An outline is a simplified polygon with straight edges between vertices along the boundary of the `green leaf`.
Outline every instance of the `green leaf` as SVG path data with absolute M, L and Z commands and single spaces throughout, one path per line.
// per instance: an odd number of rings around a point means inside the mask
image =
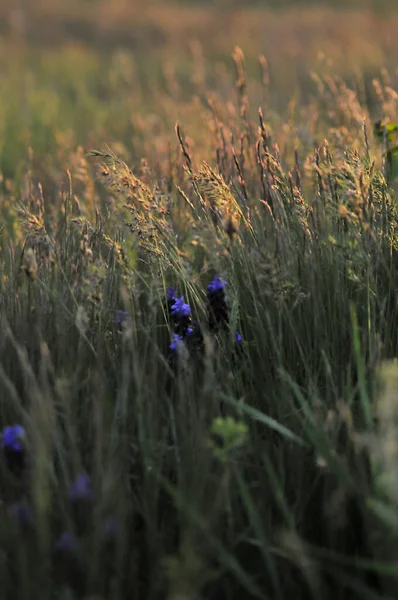
M 220 564 L 250 593 L 253 598 L 265 599 L 265 595 L 257 586 L 250 575 L 244 570 L 236 558 L 226 549 L 222 543 L 213 533 L 209 527 L 208 520 L 202 515 L 185 499 L 177 488 L 169 483 L 160 473 L 156 475 L 181 512 L 188 518 L 193 526 L 205 536 L 208 544 L 213 551 Z
M 388 141 L 392 141 L 395 133 L 398 132 L 398 123 L 394 122 L 386 123 L 382 121 L 377 121 L 374 126 L 373 130 L 375 137 L 381 141 L 383 141 L 385 134 Z
M 377 516 L 389 529 L 394 531 L 398 531 L 398 515 L 395 509 L 388 506 L 384 503 L 375 499 L 370 499 L 366 502 L 368 506 Z
M 304 447 L 309 445 L 301 438 L 295 434 L 286 427 L 282 425 L 271 417 L 270 417 L 258 410 L 240 401 L 238 401 L 222 393 L 222 400 L 237 408 L 240 412 L 245 413 L 254 420 L 263 424 L 279 433 L 286 438 Z
M 240 472 L 238 470 L 235 474 L 237 483 L 240 490 L 241 494 L 251 526 L 257 537 L 256 541 L 265 564 L 268 570 L 269 576 L 274 588 L 275 593 L 277 598 L 282 598 L 282 593 L 279 575 L 275 565 L 274 557 L 270 554 L 270 544 L 265 530 L 263 526 L 263 522 L 255 502 L 250 494 L 250 490 Z

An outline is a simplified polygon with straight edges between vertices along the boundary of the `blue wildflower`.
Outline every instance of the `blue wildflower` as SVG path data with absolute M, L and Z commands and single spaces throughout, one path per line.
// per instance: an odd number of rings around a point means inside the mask
M 175 288 L 167 288 L 167 310 L 175 333 L 184 337 L 187 335 L 187 330 L 191 324 L 191 307 L 184 300 L 184 296 L 178 297 Z
M 172 340 L 168 348 L 174 353 L 180 348 L 182 343 L 186 340 L 186 348 L 191 358 L 193 353 L 201 350 L 203 345 L 203 337 L 201 333 L 199 324 L 191 319 L 191 307 L 184 300 L 184 296 L 178 297 L 174 288 L 167 288 L 167 308 L 174 331 Z
M 77 546 L 75 538 L 68 532 L 63 532 L 56 542 L 54 546 L 56 550 L 61 551 L 72 551 L 76 550 Z
M 22 475 L 26 465 L 26 454 L 23 442 L 25 435 L 24 428 L 20 425 L 15 425 L 13 426 L 7 426 L 3 429 L 1 439 L 1 445 L 4 453 L 4 457 L 8 468 L 14 475 L 18 477 Z
M 2 447 L 3 449 L 15 452 L 20 452 L 24 450 L 23 445 L 21 441 L 24 437 L 25 433 L 23 427 L 20 425 L 15 425 L 13 426 L 7 426 L 3 429 L 2 436 Z
M 227 282 L 223 280 L 217 275 L 216 275 L 209 285 L 207 289 L 209 293 L 216 292 L 222 290 L 227 284 Z
M 208 314 L 209 326 L 211 330 L 215 331 L 221 326 L 228 327 L 229 321 L 228 309 L 226 302 L 226 298 L 224 289 L 228 282 L 222 280 L 217 274 L 207 288 L 207 297 L 209 305 L 208 310 Z
M 69 496 L 70 500 L 74 501 L 79 500 L 91 500 L 93 496 L 91 485 L 91 481 L 90 477 L 86 474 L 79 474 L 76 478 L 72 483 L 69 488 Z
M 174 303 L 171 307 L 171 312 L 173 316 L 174 317 L 178 319 L 189 316 L 191 312 L 191 308 L 188 304 L 184 302 L 184 296 L 182 296 L 178 299 L 177 300 L 176 298 Z
M 173 339 L 169 347 L 173 352 L 178 350 L 183 342 L 183 338 L 182 336 L 177 334 L 173 334 Z
M 240 333 L 238 332 L 236 332 L 235 335 L 235 339 L 237 343 L 241 344 L 242 342 L 242 337 Z

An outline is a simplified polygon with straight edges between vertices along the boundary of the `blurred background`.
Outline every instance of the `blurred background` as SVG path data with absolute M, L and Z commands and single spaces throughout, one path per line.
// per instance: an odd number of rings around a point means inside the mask
M 119 49 L 128 49 L 142 59 L 166 52 L 170 58 L 177 56 L 183 64 L 184 54 L 192 52 L 192 43 L 196 40 L 201 44 L 205 56 L 221 59 L 229 56 L 234 45 L 240 45 L 248 59 L 263 53 L 267 58 L 275 81 L 284 88 L 299 81 L 302 73 L 315 66 L 322 55 L 326 55 L 335 68 L 347 73 L 362 67 L 369 73 L 379 66 L 397 65 L 398 45 L 397 39 L 398 5 L 394 0 L 176 0 L 72 0 L 66 2 L 61 0 L 0 0 L 0 33 L 5 39 L 14 38 L 20 43 L 26 43 L 32 49 L 57 49 L 74 44 L 106 54 Z
M 398 19 L 394 12 L 397 7 L 395 0 L 176 0 L 72 0 L 17 0 L 11 2 L 0 0 L 0 26 L 2 36 L 18 36 L 34 47 L 57 47 L 67 44 L 76 43 L 107 52 L 119 48 L 128 48 L 143 56 L 165 49 L 169 52 L 188 51 L 193 38 L 202 42 L 205 53 L 220 57 L 229 53 L 233 44 L 243 45 L 246 55 L 264 53 L 276 70 L 284 67 L 289 78 L 296 69 L 302 70 L 308 64 L 313 64 L 319 52 L 324 52 L 341 67 L 374 67 L 386 61 L 396 62 L 397 54 L 396 36 Z
M 158 136 L 165 130 L 173 132 L 175 121 L 180 118 L 192 129 L 197 126 L 194 111 L 183 110 L 185 104 L 206 85 L 206 94 L 216 89 L 220 98 L 231 99 L 231 86 L 234 82 L 233 50 L 237 45 L 243 50 L 253 109 L 260 105 L 276 111 L 282 117 L 309 103 L 318 86 L 317 77 L 339 76 L 355 89 L 361 101 L 373 108 L 374 79 L 381 76 L 385 85 L 395 87 L 398 61 L 398 3 L 394 0 L 266 0 L 261 1 L 237 0 L 67 0 L 0 0 L 0 169 L 7 176 L 15 176 L 16 165 L 28 146 L 32 147 L 37 157 L 52 155 L 57 148 L 82 144 L 86 147 L 117 140 L 127 156 L 133 155 L 132 132 L 137 139 L 142 128 Z M 136 151 L 142 153 L 146 149 L 135 146 Z M 382 117 L 375 108 L 374 117 Z

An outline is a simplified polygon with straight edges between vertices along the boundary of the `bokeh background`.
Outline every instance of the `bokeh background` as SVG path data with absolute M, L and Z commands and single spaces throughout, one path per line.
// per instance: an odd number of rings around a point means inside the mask
M 12 3 L 2 0 L 0 4 L 1 34 L 7 37 L 14 35 L 20 41 L 24 40 L 32 49 L 57 49 L 73 44 L 108 54 L 114 50 L 127 48 L 142 60 L 151 58 L 166 50 L 170 57 L 192 52 L 192 42 L 197 39 L 202 45 L 204 54 L 220 60 L 229 56 L 232 44 L 240 44 L 249 58 L 264 53 L 272 66 L 273 80 L 284 89 L 300 80 L 304 71 L 317 65 L 321 55 L 325 54 L 342 72 L 349 73 L 352 69 L 365 68 L 368 73 L 381 65 L 396 65 L 397 51 L 396 35 L 398 19 L 394 0 L 322 0 L 318 1 L 288 0 L 249 1 L 227 0 L 181 1 L 155 0 L 73 0 L 67 3 L 60 0 L 20 0 Z
M 373 412 L 376 373 L 383 360 L 398 357 L 396 282 L 398 278 L 398 216 L 395 192 L 398 177 L 398 0 L 291 2 L 103 0 L 0 0 L 0 427 L 22 425 L 27 433 L 15 457 L 29 456 L 27 472 L 15 486 L 0 459 L 0 578 L 3 598 L 51 598 L 55 579 L 49 565 L 61 541 L 88 591 L 59 598 L 198 598 L 202 587 L 208 600 L 254 598 L 252 581 L 266 589 L 268 598 L 376 599 L 396 597 L 398 575 L 397 364 L 386 366 L 382 393 Z M 94 526 L 86 535 L 67 494 L 68 484 L 85 471 L 94 480 Z M 226 315 L 223 283 L 214 296 L 207 287 L 216 273 L 226 281 L 231 324 L 224 337 L 207 333 L 209 301 Z M 15 532 L 8 516 L 17 501 L 33 508 L 34 521 L 28 542 Z M 204 363 L 200 343 L 176 362 L 173 331 L 185 331 L 187 348 L 198 322 L 207 337 Z M 175 287 L 192 308 L 193 328 L 175 330 L 174 291 L 166 304 L 167 287 Z M 120 518 L 120 528 L 108 527 L 105 517 Z M 78 557 L 71 543 L 70 531 L 78 534 Z
M 143 129 L 152 137 L 157 162 L 161 156 L 161 149 L 175 143 L 174 124 L 179 119 L 193 138 L 200 159 L 203 114 L 192 106 L 192 99 L 200 95 L 208 97 L 214 89 L 220 99 L 230 100 L 235 75 L 232 54 L 237 45 L 244 54 L 251 109 L 255 112 L 260 105 L 267 111 L 266 121 L 273 110 L 279 119 L 292 118 L 320 92 L 320 79 L 339 77 L 353 89 L 362 104 L 367 106 L 373 119 L 384 118 L 375 78 L 392 90 L 397 76 L 398 52 L 398 12 L 395 0 L 341 0 L 309 2 L 288 0 L 260 2 L 229 0 L 190 1 L 146 0 L 20 0 L 12 2 L 0 0 L 0 167 L 5 178 L 14 178 L 21 166 L 21 158 L 30 159 L 43 180 L 67 160 L 68 150 L 80 145 L 86 149 L 107 143 L 130 161 L 152 154 L 147 142 L 139 143 Z M 60 151 L 58 166 L 53 162 Z M 27 154 L 27 148 L 33 149 L 33 156 Z M 208 158 L 207 147 L 202 157 Z

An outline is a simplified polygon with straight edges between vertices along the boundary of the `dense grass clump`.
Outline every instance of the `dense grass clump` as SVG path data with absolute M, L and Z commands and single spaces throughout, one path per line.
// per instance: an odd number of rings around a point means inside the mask
M 14 39 L 4 39 L 13 63 L 1 71 L 0 237 L 0 579 L 3 598 L 218 599 L 270 598 L 359 599 L 395 598 L 398 584 L 398 394 L 398 320 L 397 95 L 394 75 L 383 69 L 374 77 L 355 75 L 355 83 L 337 75 L 314 73 L 301 101 L 291 100 L 287 113 L 275 110 L 267 63 L 260 55 L 260 80 L 248 72 L 243 50 L 235 47 L 230 66 L 220 69 L 195 46 L 188 65 L 149 52 L 143 69 L 126 49 L 104 57 L 95 46 L 29 51 L 29 38 L 17 50 Z M 44 1 L 42 14 L 53 15 Z

